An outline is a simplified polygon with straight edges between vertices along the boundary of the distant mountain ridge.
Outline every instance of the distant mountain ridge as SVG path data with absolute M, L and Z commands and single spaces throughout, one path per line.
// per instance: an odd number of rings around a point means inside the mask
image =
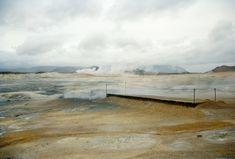
M 88 69 L 94 70 L 95 71 L 99 69 L 99 67 L 97 66 L 84 67 L 80 66 L 36 66 L 38 67 L 22 68 L 23 67 L 19 68 L 0 68 L 0 72 L 16 72 L 29 73 L 46 72 L 50 72 L 67 73 L 73 73 L 79 70 Z
M 190 73 L 187 70 L 179 66 L 165 65 L 149 65 L 147 66 L 143 65 L 138 67 L 131 71 L 136 74 L 175 74 Z
M 84 67 L 80 66 L 41 66 L 26 68 L 0 68 L 0 72 L 19 73 L 38 73 L 49 72 L 68 73 L 117 73 L 124 73 L 143 74 L 174 74 L 189 73 L 183 68 L 178 66 L 166 65 L 140 65 L 135 66 L 131 65 L 114 67 L 112 65 L 108 65 L 106 66 L 101 66 L 103 67 L 95 66 Z
M 224 72 L 235 71 L 235 66 L 231 66 L 224 65 L 220 66 L 219 66 L 212 70 L 211 72 Z

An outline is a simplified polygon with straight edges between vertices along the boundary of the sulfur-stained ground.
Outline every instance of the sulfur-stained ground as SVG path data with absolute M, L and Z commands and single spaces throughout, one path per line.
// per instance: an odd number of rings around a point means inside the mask
M 0 75 L 0 159 L 106 159 L 172 159 L 176 158 L 197 159 L 235 159 L 235 91 L 235 73 L 228 72 L 226 73 L 217 73 L 173 75 L 150 75 L 146 76 L 128 75 L 112 75 L 96 76 L 73 74 L 46 73 L 42 74 L 18 74 Z M 104 97 L 106 83 L 110 93 L 122 93 L 147 96 L 159 96 L 172 99 L 192 101 L 193 88 L 196 88 L 196 101 L 206 101 L 195 108 L 191 108 L 154 102 L 111 97 L 100 99 Z M 214 102 L 214 88 L 217 88 L 217 102 Z
M 217 102 L 207 101 L 195 108 L 189 108 L 178 105 L 169 105 L 155 102 L 125 99 L 114 97 L 109 97 L 105 99 L 93 100 L 89 100 L 67 99 L 55 97 L 42 97 L 43 100 L 33 100 L 16 103 L 0 107 L 1 116 L 0 121 L 0 158 L 3 159 L 93 159 L 130 159 L 134 158 L 141 159 L 172 159 L 176 158 L 199 159 L 230 159 L 235 158 L 235 108 L 233 104 L 227 104 L 221 101 Z

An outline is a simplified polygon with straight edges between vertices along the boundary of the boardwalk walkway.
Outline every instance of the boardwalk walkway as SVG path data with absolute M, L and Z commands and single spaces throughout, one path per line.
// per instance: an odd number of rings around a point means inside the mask
M 195 107 L 199 104 L 201 104 L 201 102 L 194 102 L 196 103 L 187 101 L 173 100 L 164 98 L 160 98 L 151 96 L 141 96 L 131 95 L 127 95 L 117 94 L 107 93 L 107 97 L 116 97 L 125 98 L 139 100 L 154 101 L 168 104 L 179 105 L 189 107 Z

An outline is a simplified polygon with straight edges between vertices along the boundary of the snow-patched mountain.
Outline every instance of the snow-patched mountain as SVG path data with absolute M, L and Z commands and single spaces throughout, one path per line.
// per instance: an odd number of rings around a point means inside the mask
M 188 71 L 183 68 L 178 66 L 166 65 L 143 65 L 141 66 L 140 66 L 134 69 L 132 72 L 136 74 L 173 74 L 188 73 Z

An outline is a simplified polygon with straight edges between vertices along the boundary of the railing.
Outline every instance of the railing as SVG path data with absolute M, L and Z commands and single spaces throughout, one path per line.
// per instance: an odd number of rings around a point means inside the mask
M 129 95 L 138 96 L 145 96 L 170 100 L 186 101 L 194 103 L 203 101 L 207 99 L 217 101 L 218 99 L 218 95 L 220 95 L 220 100 L 222 99 L 229 98 L 233 98 L 235 93 L 235 91 L 215 88 L 202 88 L 202 86 L 195 87 L 191 86 L 180 86 L 181 88 L 159 87 L 147 84 L 137 83 L 128 83 L 125 81 L 122 83 L 106 83 L 105 88 L 105 93 L 108 94 L 113 94 L 126 95 L 131 96 Z

